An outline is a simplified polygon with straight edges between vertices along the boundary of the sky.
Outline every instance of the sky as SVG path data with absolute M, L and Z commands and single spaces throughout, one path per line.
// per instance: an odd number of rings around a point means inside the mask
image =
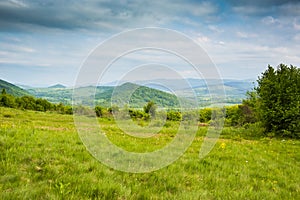
M 73 86 L 83 63 L 95 48 L 113 36 L 128 30 L 147 27 L 156 27 L 175 30 L 185 35 L 202 47 L 216 66 L 221 77 L 225 79 L 250 79 L 255 80 L 266 69 L 269 64 L 275 67 L 281 63 L 300 66 L 300 0 L 228 0 L 224 1 L 178 0 L 143 1 L 137 0 L 129 1 L 123 0 L 119 1 L 99 0 L 55 0 L 51 1 L 45 0 L 2 0 L 0 4 L 0 78 L 13 83 L 32 86 L 47 86 L 57 84 L 63 84 L 67 86 Z M 116 81 L 119 65 L 137 65 L 129 59 L 124 59 L 123 63 L 116 64 L 108 75 L 106 80 Z M 176 59 L 170 59 L 170 55 L 161 52 L 160 57 L 169 60 L 169 65 L 181 63 Z M 178 71 L 193 78 L 195 76 L 183 66 Z M 147 55 L 147 51 L 135 53 L 139 59 Z M 177 46 L 177 41 L 170 41 Z

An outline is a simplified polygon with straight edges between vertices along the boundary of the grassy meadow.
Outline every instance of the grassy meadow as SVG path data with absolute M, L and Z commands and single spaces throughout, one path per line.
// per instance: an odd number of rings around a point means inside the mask
M 255 126 L 251 129 L 224 127 L 223 133 L 212 151 L 203 159 L 199 159 L 199 151 L 206 132 L 207 127 L 199 127 L 195 140 L 182 157 L 169 166 L 151 173 L 134 174 L 117 171 L 102 164 L 91 156 L 81 141 L 76 131 L 72 116 L 59 114 L 30 111 L 25 111 L 0 107 L 0 199 L 300 199 L 300 141 L 279 138 L 259 137 L 255 135 Z M 162 147 L 173 139 L 176 132 L 176 122 L 170 122 L 154 137 L 146 139 L 138 139 L 125 135 L 111 119 L 99 119 L 100 124 L 106 132 L 107 137 L 114 143 L 127 150 L 139 152 L 151 151 Z

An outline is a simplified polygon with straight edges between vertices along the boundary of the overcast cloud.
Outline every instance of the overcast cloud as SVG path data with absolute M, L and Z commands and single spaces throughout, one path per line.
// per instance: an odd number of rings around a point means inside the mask
M 85 0 L 81 1 L 61 0 L 48 1 L 42 0 L 9 0 L 0 2 L 0 78 L 11 82 L 32 85 L 49 85 L 59 83 L 71 86 L 74 82 L 76 75 L 81 64 L 89 53 L 100 43 L 117 33 L 134 28 L 151 27 L 159 27 L 173 29 L 183 33 L 190 37 L 204 48 L 217 66 L 223 78 L 250 79 L 256 79 L 268 64 L 275 66 L 281 63 L 291 64 L 299 66 L 300 62 L 300 54 L 299 49 L 300 45 L 300 2 L 296 0 L 256 0 L 252 1 L 240 0 L 217 1 L 177 0 L 153 1 L 133 1 Z

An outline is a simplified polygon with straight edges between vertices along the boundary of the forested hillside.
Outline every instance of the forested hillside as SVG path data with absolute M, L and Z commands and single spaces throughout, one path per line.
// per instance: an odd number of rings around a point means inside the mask
M 0 91 L 2 91 L 2 89 L 6 89 L 5 90 L 8 94 L 12 94 L 10 95 L 21 97 L 19 96 L 32 95 L 29 92 L 17 86 L 6 81 L 0 79 Z

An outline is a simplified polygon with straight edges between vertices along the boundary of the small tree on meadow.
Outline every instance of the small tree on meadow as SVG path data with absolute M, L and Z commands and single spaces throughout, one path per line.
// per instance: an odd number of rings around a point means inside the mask
M 143 108 L 145 113 L 149 114 L 151 117 L 155 117 L 157 108 L 156 104 L 152 101 L 148 102 Z

